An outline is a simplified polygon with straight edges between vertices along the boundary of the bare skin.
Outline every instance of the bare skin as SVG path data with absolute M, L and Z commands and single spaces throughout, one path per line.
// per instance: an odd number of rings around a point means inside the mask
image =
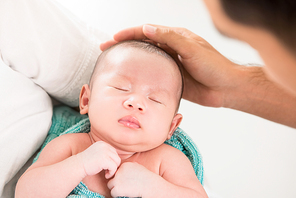
M 146 197 L 166 197 L 171 193 L 173 197 L 183 196 L 194 197 L 207 197 L 205 192 L 195 174 L 190 162 L 182 152 L 170 146 L 164 144 L 147 152 L 135 153 L 128 157 L 119 155 L 120 158 L 115 160 L 118 167 L 115 177 L 108 176 L 108 168 L 102 170 L 98 173 L 91 175 L 87 175 L 83 167 L 81 158 L 78 154 L 87 150 L 91 146 L 95 147 L 107 156 L 108 150 L 115 149 L 107 143 L 100 141 L 93 144 L 88 133 L 82 134 L 67 134 L 55 139 L 45 148 L 37 162 L 32 165 L 25 173 L 20 180 L 16 192 L 16 196 L 27 197 L 32 197 L 36 196 L 41 197 L 66 197 L 76 186 L 81 181 L 88 186 L 90 190 L 97 192 L 107 197 L 128 196 L 133 197 L 137 196 Z M 26 181 L 33 180 L 35 184 L 38 184 L 38 189 Z M 59 152 L 52 152 L 58 148 Z M 100 159 L 101 165 L 104 162 Z M 112 161 L 117 157 L 112 157 Z M 93 154 L 91 158 L 95 158 Z M 50 183 L 48 179 L 52 179 Z M 98 157 L 100 152 L 97 152 Z M 31 186 L 34 189 L 30 190 Z
M 23 175 L 19 180 L 16 189 L 16 197 L 66 197 L 82 180 L 91 190 L 108 197 L 116 197 L 120 196 L 149 198 L 150 197 L 197 197 L 202 198 L 207 196 L 202 186 L 196 176 L 193 168 L 188 158 L 180 151 L 170 146 L 163 144 L 165 140 L 170 139 L 182 119 L 182 115 L 176 112 L 181 91 L 181 78 L 180 73 L 174 61 L 155 54 L 129 47 L 124 48 L 120 46 L 107 54 L 101 64 L 105 64 L 104 69 L 94 76 L 92 86 L 85 84 L 82 88 L 80 96 L 80 114 L 88 114 L 91 125 L 89 134 L 67 134 L 52 140 L 44 149 L 39 158 Z
M 213 107 L 223 107 L 235 109 L 259 116 L 266 119 L 292 127 L 296 128 L 296 98 L 294 94 L 282 88 L 282 86 L 272 81 L 265 71 L 267 69 L 260 67 L 248 67 L 235 64 L 223 56 L 202 38 L 186 29 L 182 28 L 175 28 L 156 25 L 145 25 L 141 26 L 128 28 L 121 31 L 114 35 L 114 40 L 101 44 L 101 49 L 103 50 L 115 43 L 120 41 L 133 39 L 138 40 L 149 40 L 170 51 L 174 56 L 178 57 L 184 68 L 185 87 L 184 91 L 183 98 L 201 105 Z M 262 37 L 267 36 L 258 30 L 254 30 L 254 34 L 262 33 Z

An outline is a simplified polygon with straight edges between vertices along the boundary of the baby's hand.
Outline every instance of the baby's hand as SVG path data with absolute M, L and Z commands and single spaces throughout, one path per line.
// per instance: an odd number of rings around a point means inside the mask
M 121 162 L 121 160 L 117 153 L 115 148 L 114 148 L 110 145 L 102 141 L 98 141 L 93 144 L 88 148 L 84 151 L 78 154 L 77 155 L 77 156 L 82 162 L 84 170 L 86 175 L 94 175 L 102 171 L 103 170 L 105 170 L 105 175 L 106 179 L 108 179 L 112 177 L 115 173 L 117 169 Z
M 115 177 L 108 182 L 108 187 L 111 191 L 112 198 L 113 197 L 119 197 L 123 196 L 128 197 L 145 197 L 145 195 L 149 195 L 151 190 L 156 190 L 154 189 L 153 188 L 153 184 L 157 182 L 159 176 L 152 172 L 143 166 L 137 163 L 130 162 L 126 162 L 121 165 L 116 174 Z

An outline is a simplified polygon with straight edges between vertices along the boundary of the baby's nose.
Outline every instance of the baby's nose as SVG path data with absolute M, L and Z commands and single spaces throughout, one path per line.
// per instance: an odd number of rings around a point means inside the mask
M 126 109 L 133 110 L 140 110 L 138 111 L 143 112 L 145 111 L 145 107 L 143 103 L 142 103 L 138 100 L 134 98 L 131 98 L 129 99 L 124 102 L 124 106 Z

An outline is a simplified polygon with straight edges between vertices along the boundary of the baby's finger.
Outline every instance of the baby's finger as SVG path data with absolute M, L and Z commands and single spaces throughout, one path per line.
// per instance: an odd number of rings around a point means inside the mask
M 108 187 L 110 191 L 114 188 L 115 184 L 115 179 L 113 178 L 112 180 L 111 178 L 107 184 L 107 188 Z
M 116 182 L 116 179 L 111 179 L 107 184 L 107 186 L 109 189 L 112 197 L 116 197 L 125 196 L 123 195 L 124 193 L 122 191 L 122 189 L 119 185 L 118 187 L 118 182 Z
M 112 177 L 113 177 L 117 170 L 121 162 L 121 158 L 119 157 L 117 153 L 110 153 L 109 155 L 109 159 L 107 164 L 106 162 L 105 168 L 103 168 L 105 171 L 105 178 L 108 179 Z
M 109 156 L 112 161 L 117 165 L 117 168 L 121 163 L 121 159 L 117 153 L 118 152 L 113 153 L 115 152 L 111 152 Z
M 112 176 L 113 178 L 113 176 L 117 170 L 117 166 L 118 167 L 115 163 L 111 163 L 107 166 L 109 167 L 105 169 L 105 177 L 106 179 L 110 179 Z

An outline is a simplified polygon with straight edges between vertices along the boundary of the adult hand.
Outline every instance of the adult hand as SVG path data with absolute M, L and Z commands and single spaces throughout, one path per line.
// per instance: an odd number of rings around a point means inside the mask
M 283 90 L 267 78 L 261 67 L 247 67 L 234 64 L 222 55 L 203 39 L 186 29 L 182 28 L 175 28 L 156 25 L 145 25 L 134 27 L 123 30 L 114 35 L 114 39 L 101 44 L 101 49 L 104 50 L 108 47 L 118 42 L 126 40 L 149 40 L 172 53 L 173 57 L 177 57 L 184 67 L 184 80 L 185 84 L 183 98 L 188 100 L 205 106 L 218 107 L 226 107 L 250 113 L 264 118 L 273 121 L 296 128 L 296 116 L 295 112 L 296 106 L 296 97 Z
M 101 49 L 103 50 L 118 42 L 126 40 L 150 40 L 171 53 L 175 57 L 177 57 L 184 67 L 184 89 L 183 98 L 202 105 L 216 107 L 227 106 L 227 102 L 231 95 L 231 91 L 237 87 L 236 80 L 238 77 L 237 72 L 240 67 L 237 66 L 222 55 L 207 42 L 202 38 L 188 30 L 183 28 L 175 28 L 156 25 L 144 25 L 141 26 L 125 29 L 114 35 L 114 39 L 101 44 Z

